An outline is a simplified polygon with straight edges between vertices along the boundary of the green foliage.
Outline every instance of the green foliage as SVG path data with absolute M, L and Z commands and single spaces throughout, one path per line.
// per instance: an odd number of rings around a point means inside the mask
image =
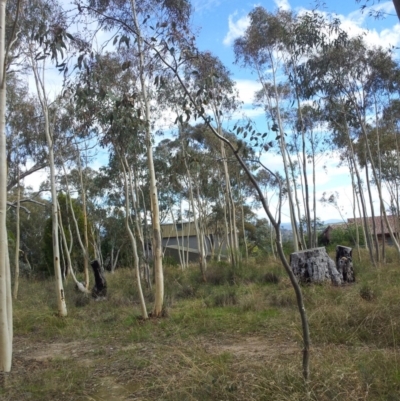
M 305 388 L 301 373 L 301 327 L 294 294 L 289 279 L 283 274 L 279 265 L 269 262 L 269 266 L 248 265 L 247 270 L 262 271 L 262 275 L 279 276 L 279 282 L 265 284 L 249 280 L 251 273 L 238 273 L 235 285 L 227 283 L 216 285 L 202 282 L 198 266 L 191 266 L 185 270 L 172 266 L 166 267 L 167 295 L 172 302 L 169 309 L 169 317 L 145 322 L 137 318 L 140 314 L 134 272 L 129 269 L 120 269 L 114 274 L 107 274 L 109 293 L 108 301 L 96 302 L 90 299 L 85 306 L 74 306 L 81 295 L 77 293 L 72 282 L 66 283 L 65 287 L 69 316 L 61 319 L 54 315 L 55 300 L 53 280 L 38 281 L 22 279 L 20 285 L 20 300 L 14 304 L 14 331 L 16 350 L 13 370 L 8 378 L 9 386 L 0 390 L 0 397 L 8 401 L 17 401 L 28 398 L 39 401 L 82 399 L 89 397 L 95 399 L 127 398 L 134 392 L 139 400 L 160 399 L 171 401 L 186 399 L 246 401 L 250 399 L 259 400 L 332 401 L 340 394 L 340 400 L 397 400 L 400 389 L 400 377 L 397 348 L 400 340 L 400 311 L 398 262 L 389 264 L 383 269 L 372 268 L 368 263 L 368 253 L 362 252 L 362 261 L 354 260 L 359 282 L 349 286 L 311 285 L 302 287 L 309 318 L 314 351 L 311 357 L 311 376 L 309 387 Z M 368 302 L 360 296 L 368 287 L 376 296 Z M 193 292 L 188 296 L 177 296 L 190 287 Z M 223 263 L 212 268 L 229 269 L 229 265 Z
M 71 240 L 73 241 L 73 246 L 71 254 L 71 261 L 76 269 L 77 268 L 80 272 L 83 268 L 84 256 L 79 244 L 75 226 L 70 208 L 71 204 L 68 196 L 62 193 L 58 193 L 58 200 L 60 207 L 63 227 L 68 246 L 70 246 Z M 42 250 L 44 257 L 44 263 L 38 269 L 48 274 L 54 274 L 53 261 L 53 249 L 52 226 L 52 218 L 50 217 L 46 220 L 42 245 Z M 78 199 L 72 199 L 72 207 L 78 224 L 79 232 L 82 242 L 84 238 L 84 216 L 82 208 Z M 91 237 L 90 220 L 89 218 L 88 224 L 89 246 L 89 255 L 94 255 Z M 60 234 L 59 242 L 60 246 L 60 255 L 63 255 L 64 251 L 62 247 L 62 239 Z M 62 258 L 60 262 L 64 262 Z M 64 267 L 62 264 L 62 270 Z
M 345 228 L 334 229 L 331 233 L 331 239 L 334 243 L 352 247 L 356 245 L 356 227 L 350 225 Z M 365 246 L 365 241 L 362 229 L 361 227 L 358 227 L 359 241 L 359 246 Z

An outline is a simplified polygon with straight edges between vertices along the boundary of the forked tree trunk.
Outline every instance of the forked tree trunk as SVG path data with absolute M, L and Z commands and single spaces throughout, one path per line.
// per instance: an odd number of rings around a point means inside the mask
M 66 256 L 67 262 L 67 266 L 66 271 L 70 272 L 77 289 L 83 293 L 88 294 L 89 290 L 85 287 L 85 285 L 78 281 L 75 274 L 72 264 L 71 259 L 71 252 L 72 248 L 69 249 L 66 237 L 63 226 L 62 218 L 62 214 L 61 214 L 59 205 L 58 204 L 59 220 L 60 230 L 63 247 L 65 256 Z M 70 231 L 71 237 L 72 239 L 72 234 Z
M 129 188 L 128 175 L 126 170 L 127 166 L 125 164 L 126 159 L 124 159 L 120 156 L 122 171 L 124 176 L 125 198 L 125 223 L 128 235 L 131 241 L 132 250 L 134 258 L 134 263 L 136 275 L 139 296 L 142 316 L 144 320 L 148 320 L 148 315 L 141 284 L 140 269 L 139 258 L 137 250 L 137 245 L 135 236 L 134 236 L 129 223 L 130 216 L 129 195 Z

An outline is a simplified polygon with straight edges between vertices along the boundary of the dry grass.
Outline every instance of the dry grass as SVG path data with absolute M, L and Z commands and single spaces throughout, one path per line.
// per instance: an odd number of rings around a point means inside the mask
M 306 389 L 301 374 L 301 327 L 291 286 L 278 265 L 271 261 L 265 266 L 243 267 L 234 273 L 212 270 L 229 268 L 222 265 L 210 268 L 209 276 L 218 282 L 202 284 L 196 268 L 183 272 L 170 268 L 166 271 L 169 317 L 144 322 L 138 318 L 139 309 L 133 271 L 121 270 L 108 277 L 109 299 L 103 302 L 91 301 L 82 307 L 71 282 L 66 287 L 69 317 L 62 319 L 55 316 L 54 284 L 50 281 L 22 281 L 20 298 L 14 305 L 15 337 L 13 371 L 7 378 L 5 388 L 0 390 L 0 399 L 6 401 L 39 400 L 77 401 L 150 400 L 180 401 L 185 400 L 268 400 L 291 401 L 308 399 L 321 401 L 372 400 L 391 401 L 400 400 L 400 356 L 397 351 L 400 338 L 400 266 L 395 255 L 390 255 L 391 263 L 378 269 L 371 269 L 364 254 L 361 262 L 356 261 L 357 284 L 340 288 L 323 285 L 303 287 L 313 343 L 311 358 L 311 381 Z M 266 275 L 275 279 L 265 281 Z

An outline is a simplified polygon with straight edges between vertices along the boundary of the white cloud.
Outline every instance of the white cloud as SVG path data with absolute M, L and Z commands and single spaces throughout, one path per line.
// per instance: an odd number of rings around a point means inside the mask
M 291 8 L 291 7 L 288 0 L 274 0 L 274 2 L 278 8 L 285 11 L 289 11 Z
M 222 1 L 220 0 L 193 0 L 192 3 L 193 7 L 195 12 L 201 12 L 204 10 L 206 10 L 217 7 L 221 4 Z
M 384 2 L 365 9 L 363 12 L 356 10 L 347 15 L 339 14 L 331 14 L 327 12 L 321 12 L 319 13 L 328 19 L 331 17 L 338 18 L 341 23 L 341 28 L 347 32 L 350 37 L 364 36 L 364 40 L 370 47 L 379 46 L 387 47 L 400 45 L 400 26 L 397 17 L 393 20 L 393 25 L 390 27 L 390 20 L 385 21 L 386 28 L 378 30 L 375 28 L 367 30 L 366 25 L 371 23 L 373 16 L 370 16 L 370 12 L 379 11 L 387 14 L 391 14 L 395 15 L 394 7 L 392 2 Z M 296 12 L 300 15 L 310 12 L 310 9 L 298 8 Z
M 238 90 L 239 94 L 239 98 L 244 104 L 249 105 L 253 104 L 255 92 L 260 90 L 262 87 L 260 83 L 256 81 L 252 80 L 242 79 L 237 79 L 236 82 L 236 86 Z
M 238 13 L 235 13 L 228 16 L 228 24 L 229 28 L 228 32 L 223 40 L 223 44 L 227 46 L 231 45 L 235 39 L 243 35 L 245 31 L 249 25 L 250 21 L 248 16 L 247 15 L 240 18 L 235 21 L 234 18 L 237 14 Z

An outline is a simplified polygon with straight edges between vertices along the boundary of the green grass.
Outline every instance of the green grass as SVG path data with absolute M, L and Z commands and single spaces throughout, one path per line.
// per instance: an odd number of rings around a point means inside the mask
M 182 272 L 177 266 L 168 266 L 165 271 L 167 318 L 141 320 L 134 273 L 124 268 L 107 277 L 109 293 L 107 301 L 91 301 L 83 307 L 71 281 L 65 285 L 68 313 L 66 318 L 57 317 L 53 281 L 21 281 L 19 298 L 14 304 L 14 353 L 13 368 L 0 391 L 1 401 L 49 400 L 163 400 L 167 401 L 198 400 L 210 401 L 219 400 L 313 400 L 317 401 L 346 400 L 400 400 L 400 356 L 398 349 L 400 342 L 400 264 L 396 255 L 390 255 L 390 263 L 377 269 L 369 265 L 367 255 L 363 253 L 361 261 L 355 261 L 357 283 L 348 286 L 308 285 L 302 288 L 309 319 L 312 342 L 310 382 L 306 388 L 301 375 L 302 331 L 293 289 L 279 265 L 270 259 L 263 265 L 242 266 L 233 273 L 227 264 L 211 265 L 207 273 L 208 282 L 203 284 L 196 265 Z M 145 289 L 149 312 L 152 298 L 150 291 Z

